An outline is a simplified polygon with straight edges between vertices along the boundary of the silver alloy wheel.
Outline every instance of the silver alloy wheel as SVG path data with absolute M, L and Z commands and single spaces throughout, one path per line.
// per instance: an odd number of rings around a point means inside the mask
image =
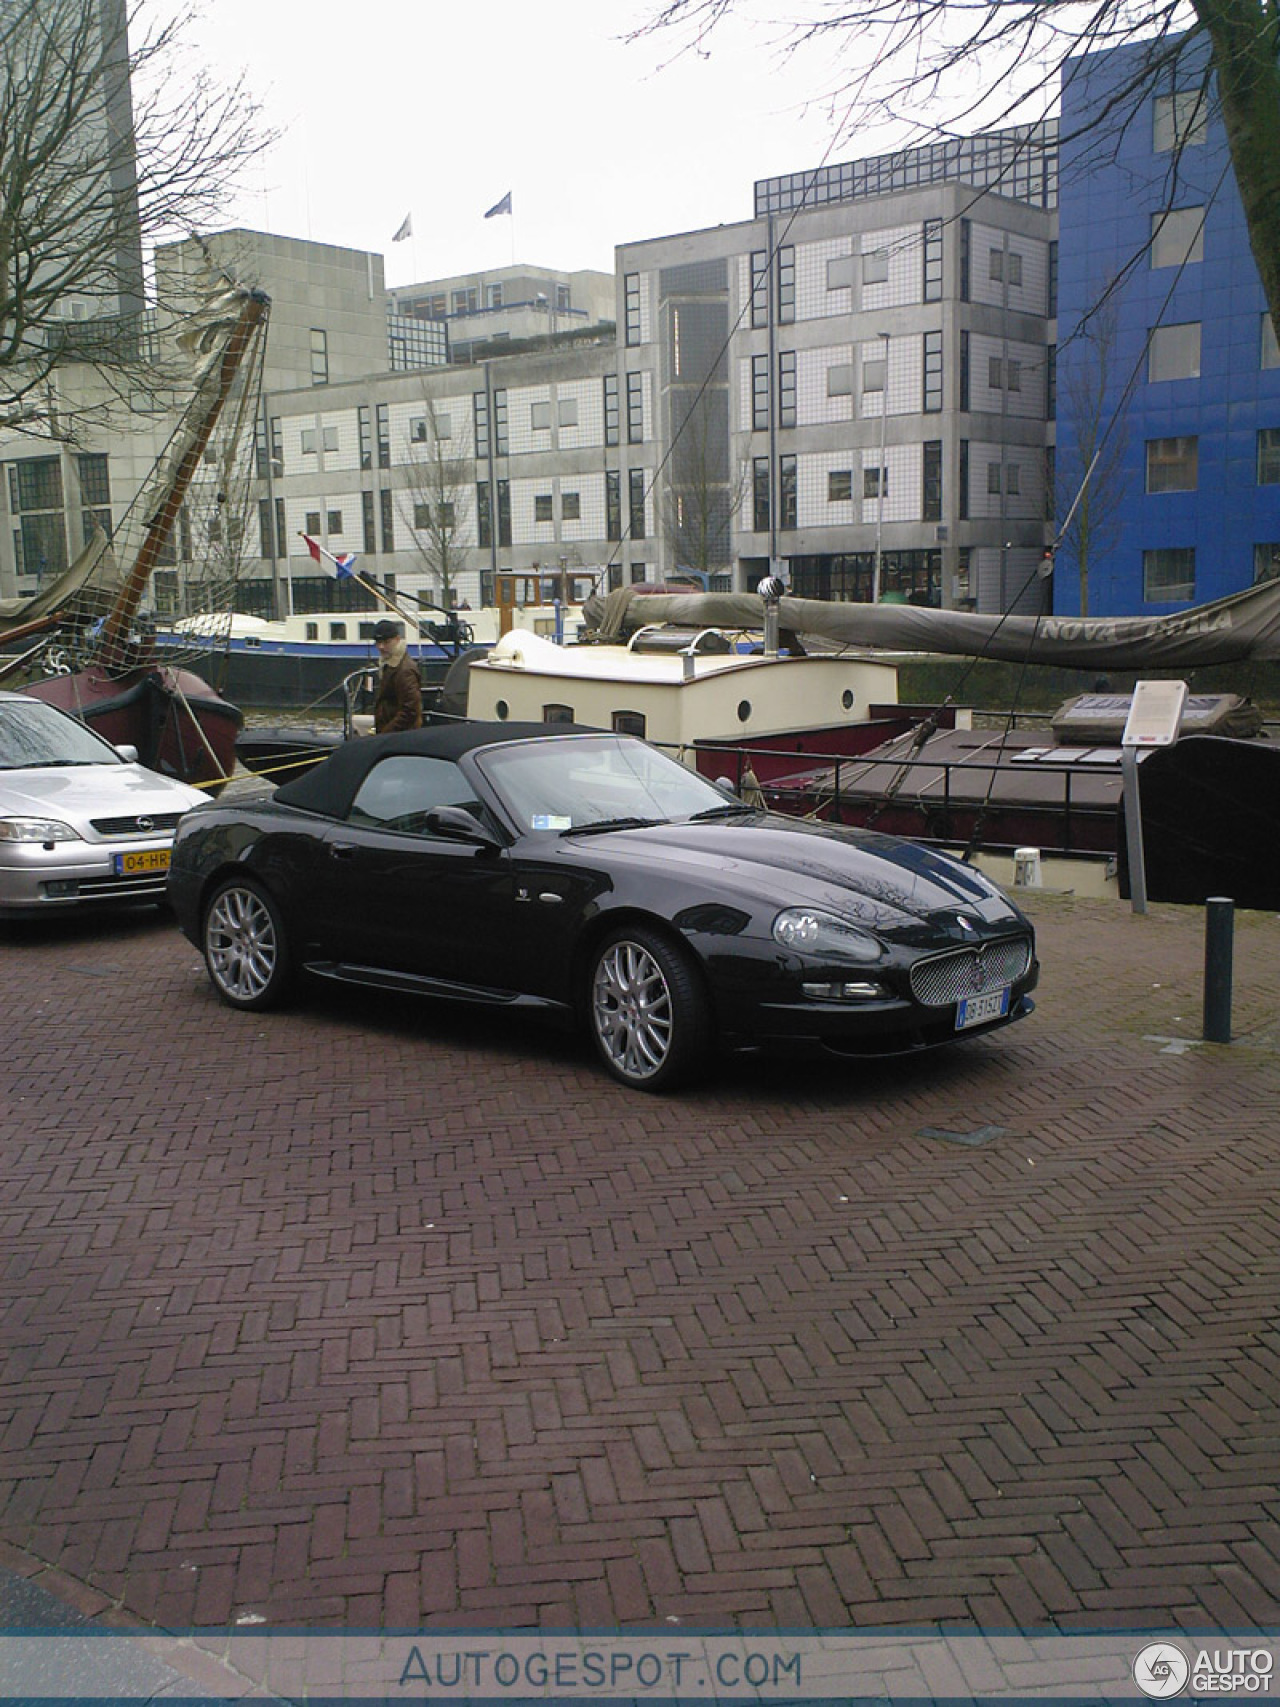
M 260 894 L 251 888 L 234 886 L 223 890 L 214 900 L 205 924 L 205 949 L 210 973 L 220 990 L 233 1002 L 250 1002 L 265 994 L 277 969 L 281 950 L 272 913 Z
M 644 1080 L 659 1072 L 667 1060 L 673 1041 L 673 1002 L 667 978 L 654 956 L 643 945 L 625 938 L 611 944 L 597 963 L 592 990 L 593 1024 L 602 1051 L 621 1076 L 631 1080 Z

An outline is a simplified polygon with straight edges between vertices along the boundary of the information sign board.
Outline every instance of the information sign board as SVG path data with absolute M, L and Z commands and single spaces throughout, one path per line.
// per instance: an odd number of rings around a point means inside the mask
M 1146 680 L 1135 683 L 1131 704 L 1122 737 L 1122 746 L 1137 748 L 1159 747 L 1172 744 L 1177 737 L 1188 692 L 1187 683 L 1182 681 Z

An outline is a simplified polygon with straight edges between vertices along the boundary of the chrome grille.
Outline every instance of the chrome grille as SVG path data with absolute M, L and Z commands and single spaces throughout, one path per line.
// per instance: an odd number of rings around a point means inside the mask
M 132 836 L 160 834 L 174 830 L 181 816 L 181 812 L 144 814 L 149 827 L 144 830 L 139 827 L 139 815 L 133 815 L 91 820 L 92 827 L 99 834 L 105 836 Z
M 911 969 L 910 980 L 913 997 L 925 1005 L 940 1007 L 954 1004 L 963 998 L 1014 983 L 1027 972 L 1031 961 L 1031 944 L 1027 938 L 1010 938 L 976 948 L 965 948 L 939 955 L 917 964 Z

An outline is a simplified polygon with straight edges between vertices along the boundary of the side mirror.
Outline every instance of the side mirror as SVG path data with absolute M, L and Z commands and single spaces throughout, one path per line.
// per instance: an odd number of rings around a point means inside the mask
M 715 779 L 716 785 L 727 794 L 735 798 L 738 796 L 738 790 L 733 780 L 727 776 L 722 776 Z
M 124 761 L 131 763 L 139 763 L 139 750 L 134 744 L 115 744 L 115 750 Z
M 463 808 L 455 806 L 441 806 L 432 809 L 427 813 L 425 822 L 428 833 L 447 839 L 470 843 L 478 847 L 498 849 L 501 845 L 497 837 L 470 812 Z

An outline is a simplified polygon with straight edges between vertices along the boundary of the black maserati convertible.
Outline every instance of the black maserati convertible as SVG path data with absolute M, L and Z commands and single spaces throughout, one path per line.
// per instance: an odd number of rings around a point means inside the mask
M 535 725 L 466 724 L 349 741 L 307 774 L 259 798 L 201 806 L 181 820 L 173 852 L 168 892 L 183 931 L 202 952 L 217 993 L 235 1008 L 262 1009 L 283 999 L 299 973 L 498 1008 L 534 1008 L 584 1022 L 605 1067 L 627 1086 L 658 1091 L 687 1078 L 715 1044 L 739 1049 L 778 1045 L 854 1055 L 898 1053 L 990 1031 L 1030 1013 L 1038 971 L 1031 925 L 1001 891 L 967 865 L 888 835 L 802 821 L 756 810 L 636 737 Z

